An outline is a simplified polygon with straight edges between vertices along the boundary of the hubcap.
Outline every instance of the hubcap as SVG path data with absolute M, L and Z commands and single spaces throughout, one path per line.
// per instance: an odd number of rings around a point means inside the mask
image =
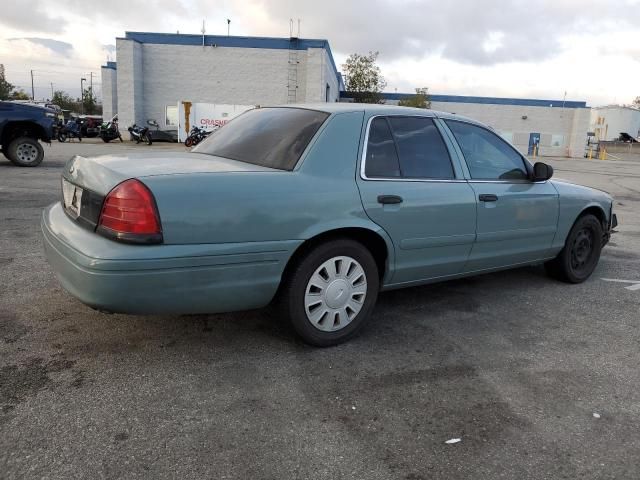
M 332 332 L 345 328 L 358 314 L 363 307 L 367 291 L 367 279 L 363 268 L 355 259 L 345 256 L 338 256 L 328 260 L 318 267 L 308 282 L 305 292 L 305 311 L 308 319 L 314 327 L 326 332 Z
M 574 240 L 571 252 L 571 265 L 574 270 L 579 270 L 583 269 L 590 259 L 593 248 L 593 232 L 589 229 L 586 228 L 579 231 Z
M 19 144 L 16 150 L 16 155 L 21 162 L 26 163 L 31 163 L 37 160 L 38 152 L 37 148 L 30 144 Z

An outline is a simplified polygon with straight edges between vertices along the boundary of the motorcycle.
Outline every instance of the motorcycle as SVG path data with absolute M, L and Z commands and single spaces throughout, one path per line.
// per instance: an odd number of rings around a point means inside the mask
M 189 136 L 186 138 L 184 143 L 186 147 L 190 147 L 194 146 L 198 144 L 210 135 L 214 130 L 210 131 L 194 126 L 191 130 Z
M 147 143 L 147 145 L 152 145 L 152 140 L 151 133 L 148 127 L 142 127 L 135 124 L 128 128 L 132 140 L 135 140 L 138 145 L 141 141 Z
M 66 125 L 59 124 L 57 128 L 57 134 L 56 136 L 59 142 L 64 143 L 69 139 L 76 138 L 80 141 L 82 141 L 82 137 L 81 133 L 80 126 L 75 120 L 69 120 Z
M 100 127 L 100 136 L 105 143 L 107 143 L 118 138 L 123 142 L 123 140 L 119 130 L 118 123 L 118 119 L 115 115 L 110 121 L 102 123 Z

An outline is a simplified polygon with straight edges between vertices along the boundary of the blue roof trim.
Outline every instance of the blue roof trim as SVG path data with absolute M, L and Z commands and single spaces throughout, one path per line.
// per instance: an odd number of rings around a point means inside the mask
M 117 70 L 117 63 L 113 61 L 107 61 L 105 65 L 102 66 L 102 68 L 107 68 L 115 70 Z
M 512 98 L 490 97 L 462 96 L 454 95 L 435 95 L 431 94 L 430 98 L 432 102 L 455 103 L 490 104 L 539 107 L 576 108 L 587 108 L 586 102 L 578 101 L 548 100 L 540 99 L 526 99 Z M 387 100 L 399 100 L 409 98 L 415 94 L 406 93 L 381 93 L 382 97 Z M 340 95 L 343 98 L 350 98 L 350 93 L 342 91 Z
M 204 35 L 204 44 L 207 46 L 215 45 L 219 47 L 253 48 L 266 49 L 284 49 L 289 50 L 295 41 L 295 50 L 307 50 L 310 48 L 321 48 L 326 50 L 336 77 L 340 83 L 339 73 L 334 60 L 328 40 L 322 39 L 308 39 L 300 38 L 293 40 L 288 38 L 268 37 L 254 37 L 211 35 Z M 124 40 L 132 40 L 141 43 L 180 45 L 202 45 L 203 41 L 203 35 L 192 34 L 156 33 L 150 32 L 125 32 Z

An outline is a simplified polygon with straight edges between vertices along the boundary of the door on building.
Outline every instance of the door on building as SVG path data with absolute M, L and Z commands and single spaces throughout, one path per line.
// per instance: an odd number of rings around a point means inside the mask
M 530 133 L 528 149 L 528 155 L 533 155 L 534 153 L 534 147 L 537 155 L 539 151 L 540 135 L 540 133 Z
M 470 174 L 469 184 L 477 197 L 477 233 L 475 242 L 464 270 L 468 272 L 505 267 L 547 258 L 556 232 L 559 210 L 558 193 L 550 182 L 534 182 L 530 180 L 525 160 L 516 150 L 494 133 L 482 127 L 459 121 L 445 120 L 460 146 Z

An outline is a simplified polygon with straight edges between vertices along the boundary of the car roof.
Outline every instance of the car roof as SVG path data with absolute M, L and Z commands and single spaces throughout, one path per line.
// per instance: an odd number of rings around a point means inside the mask
M 370 115 L 430 115 L 445 119 L 460 120 L 481 125 L 482 123 L 470 118 L 453 113 L 434 110 L 400 106 L 394 105 L 336 102 L 334 103 L 305 103 L 281 105 L 281 107 L 308 109 L 322 111 L 329 113 L 364 112 Z

